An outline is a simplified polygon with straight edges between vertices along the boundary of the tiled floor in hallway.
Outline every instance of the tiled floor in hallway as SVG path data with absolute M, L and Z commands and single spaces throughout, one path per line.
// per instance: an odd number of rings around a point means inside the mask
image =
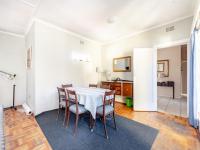
M 175 99 L 163 97 L 158 97 L 158 110 L 159 112 L 163 112 L 171 114 L 178 116 L 185 117 L 187 117 L 187 98 L 183 97 L 185 98 Z

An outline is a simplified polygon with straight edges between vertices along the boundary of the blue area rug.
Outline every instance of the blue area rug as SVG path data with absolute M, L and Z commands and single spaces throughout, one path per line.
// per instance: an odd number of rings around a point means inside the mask
M 71 112 L 69 127 L 65 128 L 63 125 L 64 110 L 62 113 L 58 121 L 56 122 L 57 110 L 52 110 L 54 111 L 49 111 L 41 114 L 36 117 L 36 119 L 41 128 L 53 149 L 56 150 L 150 150 L 153 143 L 158 133 L 158 130 L 142 124 L 135 121 L 124 118 L 116 115 L 117 131 L 113 127 L 113 120 L 108 118 L 107 123 L 107 128 L 109 139 L 107 140 L 104 136 L 104 130 L 102 122 L 98 118 L 93 132 L 90 132 L 89 125 L 89 115 L 85 115 L 80 118 L 77 132 L 77 136 L 73 136 L 73 130 L 75 122 L 75 117 Z

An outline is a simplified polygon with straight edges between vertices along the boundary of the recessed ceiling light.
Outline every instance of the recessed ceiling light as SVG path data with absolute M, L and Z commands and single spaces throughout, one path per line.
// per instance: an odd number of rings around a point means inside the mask
M 111 24 L 115 23 L 118 19 L 118 17 L 116 16 L 111 16 L 113 17 L 109 17 L 107 20 L 107 23 Z

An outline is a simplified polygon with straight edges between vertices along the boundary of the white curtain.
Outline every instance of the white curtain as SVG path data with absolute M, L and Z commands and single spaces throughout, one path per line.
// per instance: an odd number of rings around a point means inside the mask
M 200 33 L 198 30 L 194 30 L 193 34 L 192 34 L 190 43 L 191 47 L 190 56 L 190 77 L 189 94 L 189 121 L 192 126 L 196 128 L 197 128 L 198 124 L 198 120 L 199 118 L 198 113 L 200 113 Z

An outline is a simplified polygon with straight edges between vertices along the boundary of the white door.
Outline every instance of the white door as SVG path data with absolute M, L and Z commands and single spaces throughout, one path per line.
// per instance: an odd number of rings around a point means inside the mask
M 157 54 L 156 49 L 150 48 L 135 48 L 133 51 L 133 63 L 134 69 L 133 73 L 134 79 L 134 110 L 139 111 L 157 111 L 157 64 Z

